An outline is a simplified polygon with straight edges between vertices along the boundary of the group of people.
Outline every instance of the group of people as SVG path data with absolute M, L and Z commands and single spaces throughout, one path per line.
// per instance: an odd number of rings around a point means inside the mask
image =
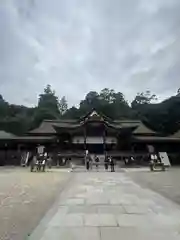
M 89 170 L 92 170 L 93 166 L 93 162 L 95 166 L 97 171 L 98 171 L 99 167 L 100 160 L 98 156 L 96 155 L 94 155 L 94 160 L 90 154 L 87 154 L 85 158 L 85 162 L 86 168 L 89 172 Z M 112 157 L 108 156 L 106 156 L 104 160 L 104 166 L 106 171 L 108 171 L 109 165 L 112 173 L 113 172 L 115 171 L 115 163 Z
M 110 166 L 111 172 L 115 172 L 115 163 L 114 159 L 110 156 L 106 156 L 104 162 L 104 166 L 106 171 L 108 171 L 109 166 Z

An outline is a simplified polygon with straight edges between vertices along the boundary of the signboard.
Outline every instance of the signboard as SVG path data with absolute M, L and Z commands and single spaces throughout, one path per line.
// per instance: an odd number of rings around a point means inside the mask
M 161 160 L 162 164 L 163 162 L 165 166 L 171 166 L 171 164 L 169 160 L 169 158 L 166 152 L 159 152 L 159 156 Z
M 39 145 L 37 149 L 38 153 L 39 154 L 43 154 L 44 152 L 44 148 L 46 148 L 42 145 L 40 145 L 40 147 Z

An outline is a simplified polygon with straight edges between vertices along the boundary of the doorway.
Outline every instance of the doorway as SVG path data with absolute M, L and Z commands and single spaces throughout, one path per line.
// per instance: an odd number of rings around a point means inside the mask
M 88 144 L 86 145 L 88 150 L 90 154 L 95 154 L 100 155 L 104 154 L 104 145 L 102 144 Z

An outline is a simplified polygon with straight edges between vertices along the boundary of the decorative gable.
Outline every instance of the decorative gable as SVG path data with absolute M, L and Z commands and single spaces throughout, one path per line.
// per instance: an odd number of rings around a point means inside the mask
M 101 116 L 94 110 L 90 113 L 90 117 L 94 116 L 99 117 Z
M 85 121 L 89 121 L 94 120 L 104 121 L 104 119 L 101 115 L 97 113 L 98 112 L 94 110 L 90 113 L 88 113 L 90 114 L 86 116 Z

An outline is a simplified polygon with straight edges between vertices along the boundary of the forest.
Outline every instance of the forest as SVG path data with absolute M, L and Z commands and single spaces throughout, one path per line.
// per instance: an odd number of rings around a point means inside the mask
M 170 134 L 180 129 L 180 89 L 175 96 L 171 96 L 162 102 L 158 102 L 157 96 L 149 91 L 137 93 L 132 102 L 130 103 L 126 100 L 122 92 L 116 92 L 115 90 L 106 88 L 102 89 L 99 93 L 94 91 L 90 91 L 83 100 L 81 100 L 78 107 L 73 106 L 68 108 L 68 103 L 65 96 L 60 99 L 50 85 L 47 85 L 42 94 L 39 95 L 37 107 L 29 107 L 21 105 L 17 105 L 9 103 L 0 94 L 0 129 L 14 134 L 21 135 L 25 134 L 32 129 L 39 126 L 44 119 L 78 119 L 86 114 L 94 108 L 100 113 L 112 119 L 138 119 L 143 121 L 147 126 L 156 131 L 163 134 Z

